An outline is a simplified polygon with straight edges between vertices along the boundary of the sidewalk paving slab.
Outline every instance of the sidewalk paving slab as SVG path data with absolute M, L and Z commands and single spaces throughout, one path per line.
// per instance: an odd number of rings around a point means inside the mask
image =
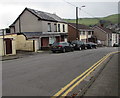
M 86 92 L 84 95 L 85 96 L 117 96 L 119 95 L 118 90 L 119 89 L 118 86 L 118 65 L 120 61 L 118 59 L 118 55 L 120 55 L 120 54 L 115 54 L 107 64 L 106 66 L 98 77 L 93 83 L 90 87 Z
M 40 54 L 43 54 L 50 53 L 50 51 L 40 51 L 34 52 L 22 51 L 18 51 L 16 55 L 12 55 L 4 56 L 0 57 L 3 59 L 0 59 L 1 61 L 12 60 L 22 58 L 28 56 Z

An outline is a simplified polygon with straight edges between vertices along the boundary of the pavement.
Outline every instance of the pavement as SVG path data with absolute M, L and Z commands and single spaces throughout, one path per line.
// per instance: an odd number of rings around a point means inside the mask
M 33 55 L 37 55 L 41 54 L 50 53 L 49 49 L 47 52 L 47 50 L 45 51 L 41 51 L 43 50 L 35 52 L 23 51 L 17 51 L 17 54 L 15 55 L 2 56 L 2 60 L 1 58 L 0 61 L 3 61 L 16 59 L 23 58 L 27 56 L 27 57 Z
M 84 95 L 85 96 L 120 96 L 120 92 L 117 90 L 119 90 L 118 86 L 119 88 L 118 83 L 119 83 L 118 80 L 118 65 L 120 62 L 118 59 L 118 55 L 120 56 L 120 53 L 118 54 L 115 54 L 107 64 L 103 70 L 93 83 L 89 88 Z

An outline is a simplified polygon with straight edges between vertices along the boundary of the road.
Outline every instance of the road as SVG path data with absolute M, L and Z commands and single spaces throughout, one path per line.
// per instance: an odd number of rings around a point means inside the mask
M 5 61 L 3 63 L 3 67 L 2 65 L 3 70 L 2 74 L 3 74 L 2 86 L 3 96 L 51 96 L 53 95 L 66 85 L 72 80 L 82 73 L 86 70 L 96 62 L 108 53 L 110 52 L 117 51 L 118 49 L 114 47 L 115 48 L 111 47 L 112 48 L 102 48 L 86 50 L 81 51 L 77 51 L 65 53 L 58 53 L 52 54 L 54 53 L 42 54 L 30 56 L 27 56 L 23 58 L 13 60 Z

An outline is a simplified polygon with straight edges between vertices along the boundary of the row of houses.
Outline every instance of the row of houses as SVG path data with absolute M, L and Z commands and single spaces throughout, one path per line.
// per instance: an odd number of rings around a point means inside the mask
M 93 42 L 97 43 L 97 40 L 100 40 L 104 46 L 111 46 L 115 43 L 118 43 L 119 41 L 119 34 L 115 33 L 114 33 L 110 30 L 100 26 L 95 26 L 92 28 L 89 27 L 81 24 L 78 25 L 78 30 L 75 23 L 68 23 L 55 14 L 53 14 L 36 10 L 28 8 L 25 8 L 23 11 L 13 23 L 14 24 L 10 25 L 10 32 L 5 33 L 3 29 L 1 32 L 0 37 L 0 55 L 5 55 L 16 54 L 16 50 L 32 51 L 37 52 L 38 50 L 45 49 L 49 48 L 51 44 L 55 43 L 53 42 L 67 41 L 71 41 L 76 40 L 76 31 L 78 31 L 78 39 L 83 41 L 86 42 Z

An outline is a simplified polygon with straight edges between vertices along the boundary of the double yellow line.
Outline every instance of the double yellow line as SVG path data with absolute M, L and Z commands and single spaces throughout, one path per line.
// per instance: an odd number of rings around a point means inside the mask
M 68 84 L 59 91 L 54 95 L 53 94 L 53 98 L 60 96 L 67 96 L 67 94 L 73 90 L 79 83 L 80 85 L 81 80 L 82 81 L 91 73 L 102 63 L 104 62 L 102 61 L 104 61 L 113 54 L 118 53 L 120 52 L 120 51 L 115 51 L 117 52 L 112 52 L 108 54 L 101 59 L 97 62 L 84 72 L 80 75 L 74 79 Z

